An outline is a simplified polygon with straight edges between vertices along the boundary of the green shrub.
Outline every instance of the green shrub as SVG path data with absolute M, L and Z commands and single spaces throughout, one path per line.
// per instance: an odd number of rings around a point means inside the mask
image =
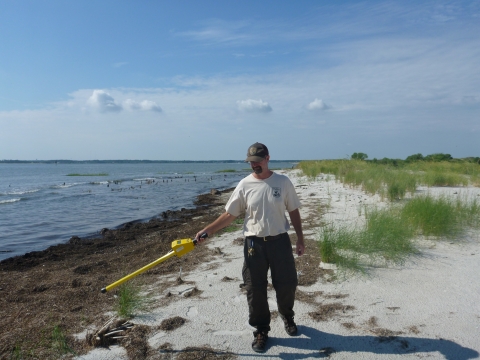
M 366 160 L 368 157 L 368 155 L 364 153 L 360 152 L 358 153 L 356 152 L 351 155 L 351 159 L 356 160 Z

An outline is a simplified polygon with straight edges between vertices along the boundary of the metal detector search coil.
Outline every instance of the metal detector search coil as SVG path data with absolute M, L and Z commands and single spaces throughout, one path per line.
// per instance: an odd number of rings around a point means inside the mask
M 127 281 L 148 270 L 170 258 L 174 256 L 180 257 L 188 253 L 193 250 L 197 242 L 197 239 L 181 239 L 173 241 L 171 245 L 172 251 L 151 263 L 132 273 L 101 289 L 102 294 L 109 291 Z M 207 233 L 203 233 L 200 238 L 204 239 L 209 236 Z

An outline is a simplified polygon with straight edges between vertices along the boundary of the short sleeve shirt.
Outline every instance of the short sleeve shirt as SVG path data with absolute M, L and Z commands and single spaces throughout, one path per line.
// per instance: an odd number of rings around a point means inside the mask
M 287 176 L 280 174 L 274 172 L 269 178 L 261 180 L 256 178 L 252 174 L 241 180 L 235 189 L 225 207 L 226 211 L 234 216 L 240 216 L 245 210 L 244 233 L 245 236 L 274 236 L 286 232 L 290 227 L 285 211 L 290 212 L 300 207 L 300 202 L 294 188 L 293 184 Z

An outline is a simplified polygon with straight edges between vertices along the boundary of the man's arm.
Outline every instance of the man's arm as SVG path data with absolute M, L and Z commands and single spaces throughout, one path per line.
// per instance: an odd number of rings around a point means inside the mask
M 305 247 L 302 226 L 300 213 L 298 208 L 289 213 L 290 219 L 293 226 L 295 230 L 297 237 L 296 248 L 296 252 L 299 256 L 303 255 L 305 251 Z
M 227 226 L 233 222 L 236 218 L 236 216 L 234 216 L 227 212 L 221 214 L 216 220 L 197 233 L 195 238 L 196 238 L 198 242 L 204 241 L 203 240 L 200 236 L 205 233 L 207 233 L 209 237 L 210 236 L 214 234 L 216 232 Z

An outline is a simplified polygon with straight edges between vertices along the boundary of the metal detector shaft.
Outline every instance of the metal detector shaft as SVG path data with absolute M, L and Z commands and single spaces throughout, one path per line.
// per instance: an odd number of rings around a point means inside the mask
M 176 255 L 175 251 L 172 250 L 172 251 L 151 263 L 122 278 L 100 290 L 102 291 L 100 292 L 105 293 L 111 290 L 116 287 L 129 280 L 146 271 L 155 266 Z
M 172 250 L 168 253 L 160 258 L 136 271 L 128 275 L 101 289 L 102 294 L 109 291 L 127 281 L 157 265 L 174 256 L 180 257 L 193 250 L 193 249 L 197 243 L 196 239 L 193 240 L 189 239 L 182 239 L 180 240 L 176 240 L 172 242 Z M 200 239 L 205 239 L 209 234 L 205 233 L 200 236 Z

